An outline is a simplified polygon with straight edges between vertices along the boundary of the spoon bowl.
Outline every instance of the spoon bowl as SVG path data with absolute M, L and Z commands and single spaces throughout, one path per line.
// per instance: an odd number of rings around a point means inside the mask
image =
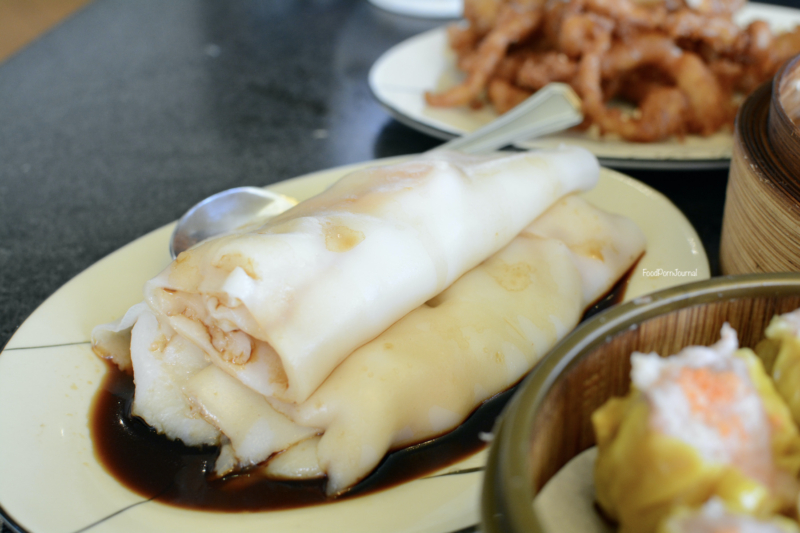
M 209 197 L 194 206 L 181 217 L 174 230 L 170 242 L 170 253 L 173 260 L 183 251 L 208 238 L 261 223 L 298 204 L 296 200 L 258 187 L 239 187 L 220 192 Z

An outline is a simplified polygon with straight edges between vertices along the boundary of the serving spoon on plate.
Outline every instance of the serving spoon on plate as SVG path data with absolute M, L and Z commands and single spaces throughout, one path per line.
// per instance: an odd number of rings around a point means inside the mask
M 471 154 L 485 153 L 499 149 L 516 140 L 532 138 L 563 130 L 582 122 L 581 100 L 569 85 L 551 82 L 522 103 L 478 130 L 444 143 L 431 151 L 453 150 Z M 298 203 L 291 198 L 256 187 L 239 187 L 217 193 L 203 200 L 188 210 L 178 222 L 170 240 L 170 255 L 174 259 L 183 251 L 208 238 L 253 225 L 259 225 Z

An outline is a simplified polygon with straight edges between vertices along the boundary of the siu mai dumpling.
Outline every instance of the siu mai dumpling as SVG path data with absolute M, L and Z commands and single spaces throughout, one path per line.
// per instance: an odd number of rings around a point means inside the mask
M 797 523 L 782 516 L 756 517 L 730 509 L 721 499 L 714 497 L 697 510 L 684 506 L 675 509 L 659 526 L 657 533 L 800 533 Z
M 599 451 L 595 471 L 596 498 L 604 512 L 618 522 L 622 533 L 651 533 L 675 505 L 697 506 L 716 495 L 736 512 L 763 513 L 793 509 L 797 492 L 796 474 L 800 468 L 799 437 L 788 410 L 778 396 L 755 354 L 749 349 L 739 350 L 735 330 L 724 324 L 720 341 L 711 347 L 691 346 L 674 356 L 663 358 L 653 354 L 632 354 L 631 391 L 625 398 L 611 399 L 592 416 Z
M 788 406 L 796 423 L 800 423 L 800 309 L 773 318 L 765 332 L 766 339 L 756 347 L 756 351 L 773 379 L 777 390 Z

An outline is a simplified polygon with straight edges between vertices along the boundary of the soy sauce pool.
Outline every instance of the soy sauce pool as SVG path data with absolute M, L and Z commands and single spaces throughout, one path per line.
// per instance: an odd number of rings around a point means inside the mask
M 220 479 L 210 479 L 219 449 L 215 447 L 189 447 L 158 434 L 140 419 L 130 414 L 134 389 L 132 378 L 108 362 L 108 371 L 94 400 L 91 416 L 91 433 L 96 455 L 107 470 L 121 483 L 143 497 L 179 507 L 202 510 L 235 512 L 281 510 L 328 503 L 356 497 L 392 487 L 411 480 L 423 477 L 462 460 L 487 446 L 480 434 L 491 432 L 495 420 L 515 391 L 515 386 L 486 401 L 458 428 L 438 438 L 390 453 L 369 476 L 342 496 L 332 499 L 325 495 L 325 479 L 302 481 L 277 481 L 264 477 L 258 469 Z M 608 293 L 585 312 L 583 320 L 621 301 L 634 266 Z M 471 470 L 456 472 L 448 475 L 470 474 Z
M 140 419 L 129 414 L 134 392 L 132 378 L 109 363 L 104 383 L 95 400 L 92 416 L 92 437 L 97 455 L 106 469 L 127 487 L 143 496 L 165 503 L 187 508 L 222 511 L 254 511 L 287 509 L 326 503 L 332 500 L 325 495 L 325 479 L 302 481 L 278 481 L 266 478 L 257 469 L 220 479 L 210 479 L 218 452 L 216 447 L 189 447 L 158 434 Z M 509 389 L 479 407 L 467 421 L 454 431 L 436 439 L 391 453 L 369 477 L 335 501 L 354 497 L 390 487 L 425 475 L 459 461 L 483 448 L 485 444 L 479 437 L 479 432 L 490 432 L 495 419 L 511 395 Z

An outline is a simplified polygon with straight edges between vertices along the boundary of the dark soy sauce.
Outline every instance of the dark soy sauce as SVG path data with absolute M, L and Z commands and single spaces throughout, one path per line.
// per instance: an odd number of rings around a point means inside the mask
M 108 370 L 102 387 L 95 399 L 91 422 L 92 438 L 96 453 L 107 470 L 127 487 L 143 496 L 180 507 L 227 511 L 250 511 L 286 509 L 324 503 L 332 500 L 325 495 L 325 480 L 291 481 L 277 481 L 263 477 L 257 469 L 215 480 L 209 479 L 218 453 L 217 447 L 189 447 L 158 434 L 140 419 L 130 415 L 133 393 L 132 377 L 118 370 L 114 363 L 108 363 Z M 436 439 L 390 453 L 372 474 L 336 501 L 387 488 L 424 475 L 454 463 L 482 449 L 486 444 L 478 438 L 479 433 L 491 431 L 494 421 L 513 392 L 508 390 L 482 404 L 471 417 L 455 430 Z
M 215 447 L 189 447 L 158 434 L 140 419 L 130 415 L 134 389 L 132 377 L 118 370 L 115 364 L 110 363 L 103 383 L 94 400 L 91 416 L 91 431 L 95 452 L 106 469 L 125 486 L 144 497 L 184 508 L 233 512 L 287 509 L 327 503 L 358 496 L 385 489 L 425 475 L 457 462 L 483 449 L 487 445 L 480 437 L 481 432 L 491 432 L 495 420 L 515 391 L 516 385 L 486 401 L 458 428 L 438 438 L 390 453 L 368 477 L 343 495 L 333 500 L 325 496 L 325 480 L 293 481 L 278 481 L 265 478 L 257 469 L 219 479 L 210 479 L 219 449 Z M 635 264 L 625 276 L 602 298 L 585 311 L 583 320 L 621 301 Z

